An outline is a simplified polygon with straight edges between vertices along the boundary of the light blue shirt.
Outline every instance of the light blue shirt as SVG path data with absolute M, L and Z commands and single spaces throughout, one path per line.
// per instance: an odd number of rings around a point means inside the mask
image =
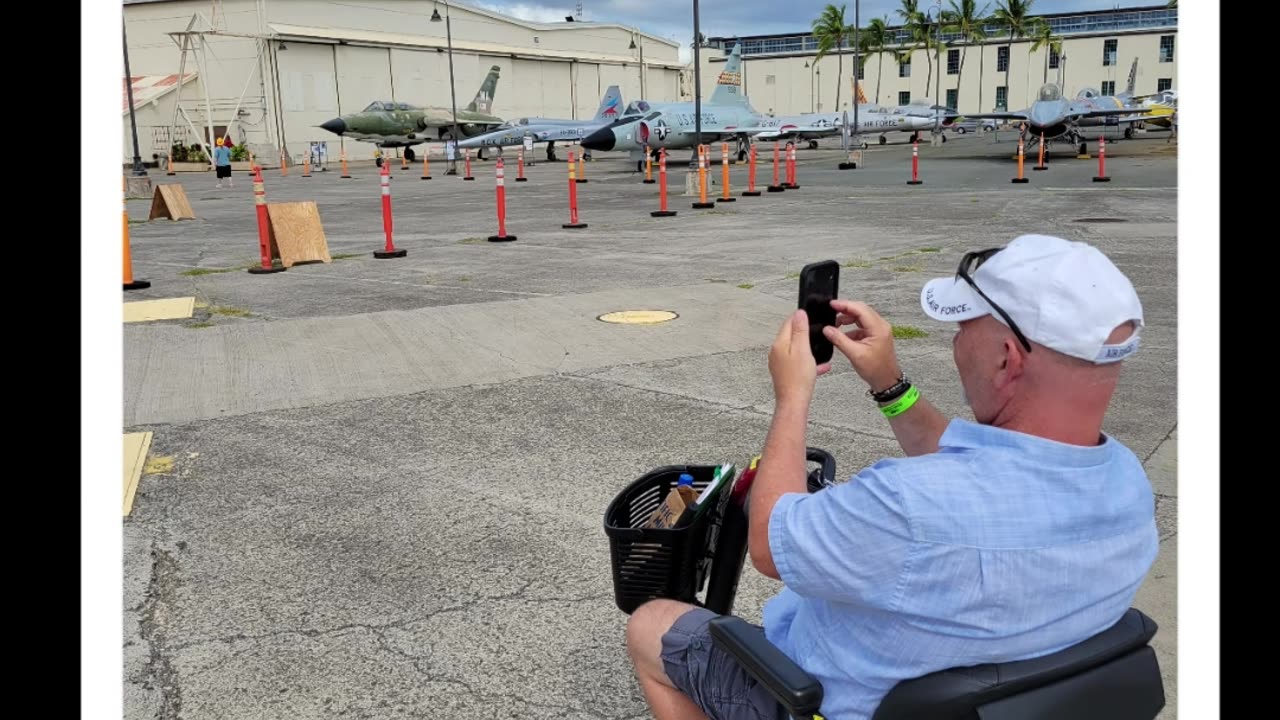
M 936 454 L 880 461 L 846 482 L 813 495 L 791 493 L 780 497 L 768 521 L 772 558 L 786 587 L 764 607 L 766 637 L 823 684 L 822 715 L 835 720 L 869 719 L 883 697 L 897 682 L 947 668 L 1036 657 L 1065 648 L 1113 625 L 1128 608 L 1159 550 L 1152 489 L 1138 458 L 1110 435 L 1097 447 L 1081 447 L 958 419 L 948 425 Z
M 222 146 L 215 146 L 214 151 L 215 164 L 220 166 L 225 165 L 230 165 L 231 161 L 231 150 L 224 145 Z

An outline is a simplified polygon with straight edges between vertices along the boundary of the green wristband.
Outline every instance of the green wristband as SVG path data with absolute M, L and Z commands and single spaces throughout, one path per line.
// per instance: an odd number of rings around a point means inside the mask
M 911 386 L 904 395 L 892 403 L 881 408 L 881 412 L 888 418 L 892 418 L 903 413 L 912 407 L 918 399 L 920 394 L 918 388 Z

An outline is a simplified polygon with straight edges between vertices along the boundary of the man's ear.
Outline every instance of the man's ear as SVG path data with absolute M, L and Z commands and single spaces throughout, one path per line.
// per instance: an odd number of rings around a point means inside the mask
M 1002 342 L 1003 355 L 1001 360 L 1000 369 L 996 374 L 994 380 L 998 388 L 1002 388 L 1020 377 L 1025 368 L 1025 357 L 1021 346 L 1013 337 L 1005 337 Z

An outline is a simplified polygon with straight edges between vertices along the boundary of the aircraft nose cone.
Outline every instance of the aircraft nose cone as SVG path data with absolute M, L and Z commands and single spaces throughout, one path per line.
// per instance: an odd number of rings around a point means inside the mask
M 580 145 L 585 149 L 599 151 L 611 151 L 615 147 L 616 139 L 612 129 L 608 128 L 603 128 L 595 131 L 581 140 Z
M 340 136 L 346 132 L 347 128 L 345 121 L 340 118 L 334 118 L 325 122 L 319 126 L 320 128 L 328 131 Z

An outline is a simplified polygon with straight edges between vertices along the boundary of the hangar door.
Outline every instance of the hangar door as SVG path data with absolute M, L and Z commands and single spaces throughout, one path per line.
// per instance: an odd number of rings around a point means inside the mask
M 297 159 L 311 141 L 327 141 L 330 148 L 336 148 L 338 137 L 316 127 L 339 114 L 338 98 L 334 72 L 332 46 L 325 44 L 312 44 L 289 41 L 286 50 L 277 50 L 281 112 L 284 123 L 284 134 L 291 154 Z
M 332 47 L 336 54 L 338 103 L 343 114 L 358 112 L 374 101 L 393 100 L 389 50 L 385 48 L 370 48 L 340 45 Z M 371 157 L 375 148 L 372 144 L 345 140 L 348 155 L 364 159 Z M 335 147 L 335 137 L 321 130 L 324 135 L 329 135 L 331 152 Z

